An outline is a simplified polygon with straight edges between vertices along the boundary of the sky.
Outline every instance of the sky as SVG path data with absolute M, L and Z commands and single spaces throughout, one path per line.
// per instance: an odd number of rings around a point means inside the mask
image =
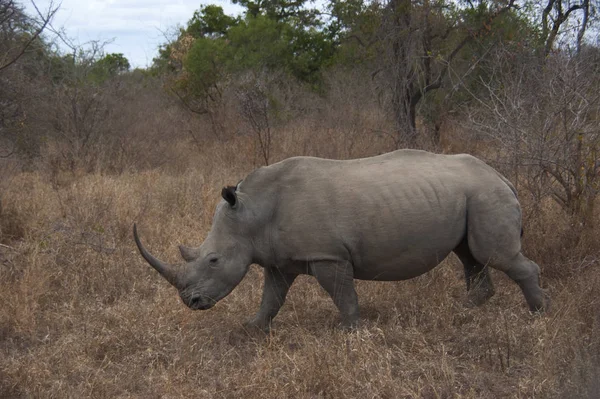
M 167 41 L 165 34 L 172 32 L 177 25 L 185 25 L 194 13 L 201 5 L 212 4 L 220 5 L 228 15 L 240 14 L 241 8 L 233 4 L 228 0 L 107 0 L 54 0 L 62 5 L 51 23 L 55 29 L 63 28 L 70 40 L 79 45 L 83 45 L 91 41 L 112 41 L 104 47 L 105 53 L 123 53 L 132 66 L 144 68 L 152 63 L 152 59 L 158 54 L 158 46 Z M 40 11 L 48 10 L 49 0 L 34 0 Z M 36 13 L 30 0 L 21 0 L 30 16 Z

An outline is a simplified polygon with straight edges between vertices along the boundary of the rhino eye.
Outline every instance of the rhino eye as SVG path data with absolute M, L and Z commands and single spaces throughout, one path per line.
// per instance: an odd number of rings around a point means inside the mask
M 209 259 L 209 263 L 212 265 L 218 264 L 217 263 L 219 259 L 217 257 L 213 257 Z

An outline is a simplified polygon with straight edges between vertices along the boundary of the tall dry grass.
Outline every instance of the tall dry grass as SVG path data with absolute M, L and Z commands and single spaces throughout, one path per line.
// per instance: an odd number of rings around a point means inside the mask
M 337 330 L 337 309 L 312 278 L 302 277 L 295 284 L 268 337 L 248 334 L 241 325 L 259 308 L 263 275 L 256 265 L 233 293 L 208 312 L 191 312 L 180 302 L 175 290 L 146 265 L 137 252 L 131 237 L 131 225 L 137 220 L 145 243 L 168 262 L 178 262 L 177 244 L 198 245 L 208 231 L 221 186 L 238 181 L 261 162 L 251 135 L 235 134 L 223 141 L 207 140 L 199 148 L 183 136 L 164 145 L 169 164 L 148 169 L 125 167 L 121 174 L 61 172 L 48 168 L 33 172 L 15 172 L 2 191 L 0 279 L 0 398 L 176 398 L 180 397 L 251 398 L 534 398 L 595 398 L 600 396 L 599 329 L 600 274 L 595 230 L 589 239 L 566 247 L 570 219 L 550 203 L 536 207 L 535 218 L 527 215 L 530 204 L 523 198 L 526 215 L 525 252 L 541 264 L 544 285 L 552 297 L 552 310 L 543 317 L 529 315 L 518 287 L 504 275 L 493 272 L 497 294 L 481 308 L 466 309 L 462 267 L 453 255 L 431 273 L 409 281 L 389 283 L 359 281 L 357 286 L 362 313 L 362 326 L 352 333 Z M 391 143 L 373 130 L 386 130 L 368 111 L 357 108 L 348 114 L 332 108 L 324 111 L 333 115 L 328 123 L 308 118 L 279 132 L 273 148 L 274 160 L 301 154 L 346 158 L 371 155 L 387 150 Z

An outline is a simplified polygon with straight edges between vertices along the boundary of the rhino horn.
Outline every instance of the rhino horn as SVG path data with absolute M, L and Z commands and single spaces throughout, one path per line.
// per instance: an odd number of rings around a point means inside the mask
M 137 231 L 137 227 L 134 222 L 133 232 L 135 241 L 139 251 L 146 261 L 166 279 L 170 283 L 175 287 L 179 288 L 179 280 L 178 275 L 175 271 L 172 266 L 163 262 L 156 258 L 145 249 L 142 244 L 139 238 Z

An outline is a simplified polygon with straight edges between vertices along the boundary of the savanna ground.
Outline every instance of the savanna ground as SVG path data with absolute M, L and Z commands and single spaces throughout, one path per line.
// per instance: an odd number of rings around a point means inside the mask
M 524 252 L 541 265 L 544 287 L 552 298 L 552 309 L 542 317 L 529 314 L 519 288 L 503 274 L 492 272 L 497 294 L 484 306 L 467 309 L 462 267 L 453 254 L 437 269 L 419 278 L 401 282 L 357 282 L 363 323 L 355 333 L 338 330 L 338 313 L 330 299 L 311 277 L 301 277 L 294 285 L 268 337 L 247 333 L 242 324 L 258 310 L 262 289 L 262 273 L 256 265 L 232 293 L 211 310 L 193 312 L 181 303 L 175 290 L 142 260 L 131 237 L 132 224 L 137 221 L 144 243 L 165 261 L 178 262 L 177 244 L 198 245 L 208 232 L 221 187 L 238 181 L 261 162 L 253 136 L 240 135 L 223 141 L 207 140 L 202 149 L 183 139 L 160 145 L 165 166 L 125 170 L 120 173 L 55 172 L 50 166 L 30 173 L 17 168 L 3 181 L 0 265 L 0 398 L 79 398 L 83 397 L 138 398 L 214 397 L 219 398 L 339 398 L 595 398 L 600 396 L 599 330 L 600 272 L 598 265 L 597 230 L 585 232 L 579 240 L 570 239 L 572 221 L 550 200 L 538 205 L 522 195 L 525 225 Z M 357 131 L 353 133 L 302 126 L 280 133 L 272 147 L 274 161 L 297 153 L 343 158 L 371 155 L 390 149 L 386 140 Z M 444 150 L 478 152 L 477 146 L 457 147 L 450 138 Z

